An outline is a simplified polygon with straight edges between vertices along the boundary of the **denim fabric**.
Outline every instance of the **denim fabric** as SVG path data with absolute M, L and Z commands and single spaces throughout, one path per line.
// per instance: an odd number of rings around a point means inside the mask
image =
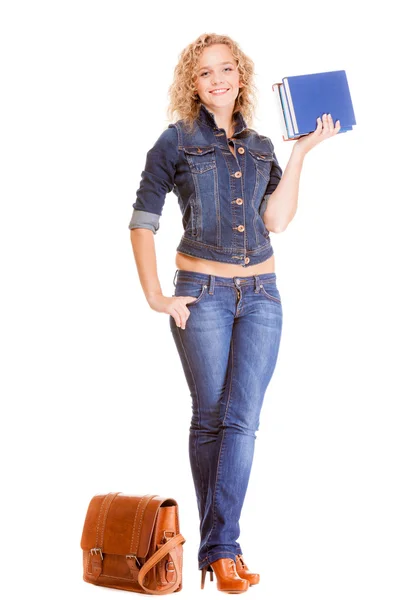
M 200 542 L 198 554 L 199 569 L 222 557 L 235 559 L 235 554 L 243 554 L 238 539 L 240 532 L 239 521 L 252 466 L 256 435 L 260 422 L 260 414 L 266 390 L 276 365 L 282 330 L 282 302 L 276 283 L 276 273 L 231 278 L 177 269 L 174 296 L 193 296 L 197 299 L 187 304 L 190 314 L 184 330 L 178 327 L 170 314 L 170 328 L 180 358 L 192 401 L 192 416 L 189 432 L 189 455 L 200 520 Z
M 129 226 L 130 229 L 143 228 L 150 229 L 154 234 L 158 231 L 159 227 L 159 216 L 153 213 L 148 212 L 139 210 L 134 210 L 131 219 Z
M 271 139 L 248 128 L 240 110 L 234 113 L 235 123 L 233 136 L 228 140 L 224 129 L 218 128 L 213 114 L 201 103 L 194 131 L 190 133 L 182 120 L 169 124 L 148 152 L 136 200 L 133 205 L 134 210 L 129 228 L 146 227 L 156 233 L 164 206 L 166 194 L 173 191 L 177 198 L 181 212 L 184 232 L 176 250 L 195 257 L 245 266 L 261 263 L 273 254 L 269 232 L 266 228 L 262 217 L 267 205 L 268 199 L 278 185 L 282 174 Z M 235 144 L 236 158 L 229 149 L 229 143 Z

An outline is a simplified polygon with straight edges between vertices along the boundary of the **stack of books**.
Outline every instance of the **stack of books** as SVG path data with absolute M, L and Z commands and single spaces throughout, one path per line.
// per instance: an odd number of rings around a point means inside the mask
M 281 82 L 271 85 L 276 98 L 282 134 L 284 141 L 295 140 L 316 130 L 317 124 L 317 117 L 330 113 L 335 126 L 337 120 L 341 121 L 339 133 L 344 133 L 351 130 L 356 123 L 349 87 L 345 70 L 334 71 L 293 76 L 283 78 Z

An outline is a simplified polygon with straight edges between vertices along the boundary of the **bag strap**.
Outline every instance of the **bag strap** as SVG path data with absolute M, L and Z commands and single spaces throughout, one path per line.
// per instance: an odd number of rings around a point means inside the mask
M 97 580 L 102 571 L 102 559 L 103 561 L 102 551 L 104 540 L 104 533 L 109 509 L 114 499 L 120 492 L 115 493 L 109 493 L 104 498 L 101 505 L 98 517 L 96 529 L 96 537 L 95 548 L 91 549 L 92 559 L 92 568 L 93 574 Z
M 139 544 L 141 535 L 141 531 L 143 523 L 143 516 L 150 501 L 157 496 L 148 494 L 141 497 L 135 513 L 134 522 L 132 528 L 130 547 L 129 554 L 133 555 L 137 555 L 139 548 Z
M 99 512 L 97 525 L 96 532 L 96 542 L 95 546 L 99 548 L 103 548 L 105 527 L 107 519 L 108 512 L 112 502 L 115 498 L 120 492 L 115 493 L 111 493 L 107 494 L 104 498 Z
M 138 583 L 147 593 L 160 595 L 173 592 L 178 588 L 181 582 L 182 575 L 180 570 L 179 563 L 175 548 L 179 545 L 185 543 L 185 539 L 180 533 L 173 537 L 154 553 L 149 560 L 144 563 L 138 574 Z M 176 575 L 176 580 L 162 590 L 152 590 L 143 585 L 143 579 L 150 569 L 158 563 L 164 557 L 169 553 L 174 564 Z

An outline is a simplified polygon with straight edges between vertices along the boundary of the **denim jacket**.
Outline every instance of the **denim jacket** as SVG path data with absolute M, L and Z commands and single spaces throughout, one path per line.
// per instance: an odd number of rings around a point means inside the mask
M 225 130 L 218 127 L 211 112 L 202 103 L 192 135 L 185 128 L 182 120 L 169 124 L 148 152 L 130 223 L 129 228 L 147 228 L 157 233 L 167 192 L 173 191 L 177 197 L 182 216 L 184 232 L 176 250 L 195 257 L 245 266 L 259 263 L 269 258 L 273 253 L 269 232 L 265 226 L 262 217 L 266 208 L 268 199 L 279 183 L 282 173 L 270 139 L 247 127 L 241 111 L 234 112 L 234 133 L 231 139 L 235 147 L 236 157 L 230 152 Z

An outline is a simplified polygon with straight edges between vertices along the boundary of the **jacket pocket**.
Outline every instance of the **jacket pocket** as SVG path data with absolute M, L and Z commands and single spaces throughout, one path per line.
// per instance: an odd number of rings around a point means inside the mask
M 253 160 L 256 169 L 258 173 L 260 173 L 266 180 L 268 184 L 270 176 L 273 162 L 273 152 L 260 152 L 250 149 L 248 151 Z
M 189 146 L 182 148 L 184 152 L 190 168 L 191 172 L 195 174 L 201 174 L 212 169 L 216 169 L 216 165 L 215 148 L 214 146 Z

